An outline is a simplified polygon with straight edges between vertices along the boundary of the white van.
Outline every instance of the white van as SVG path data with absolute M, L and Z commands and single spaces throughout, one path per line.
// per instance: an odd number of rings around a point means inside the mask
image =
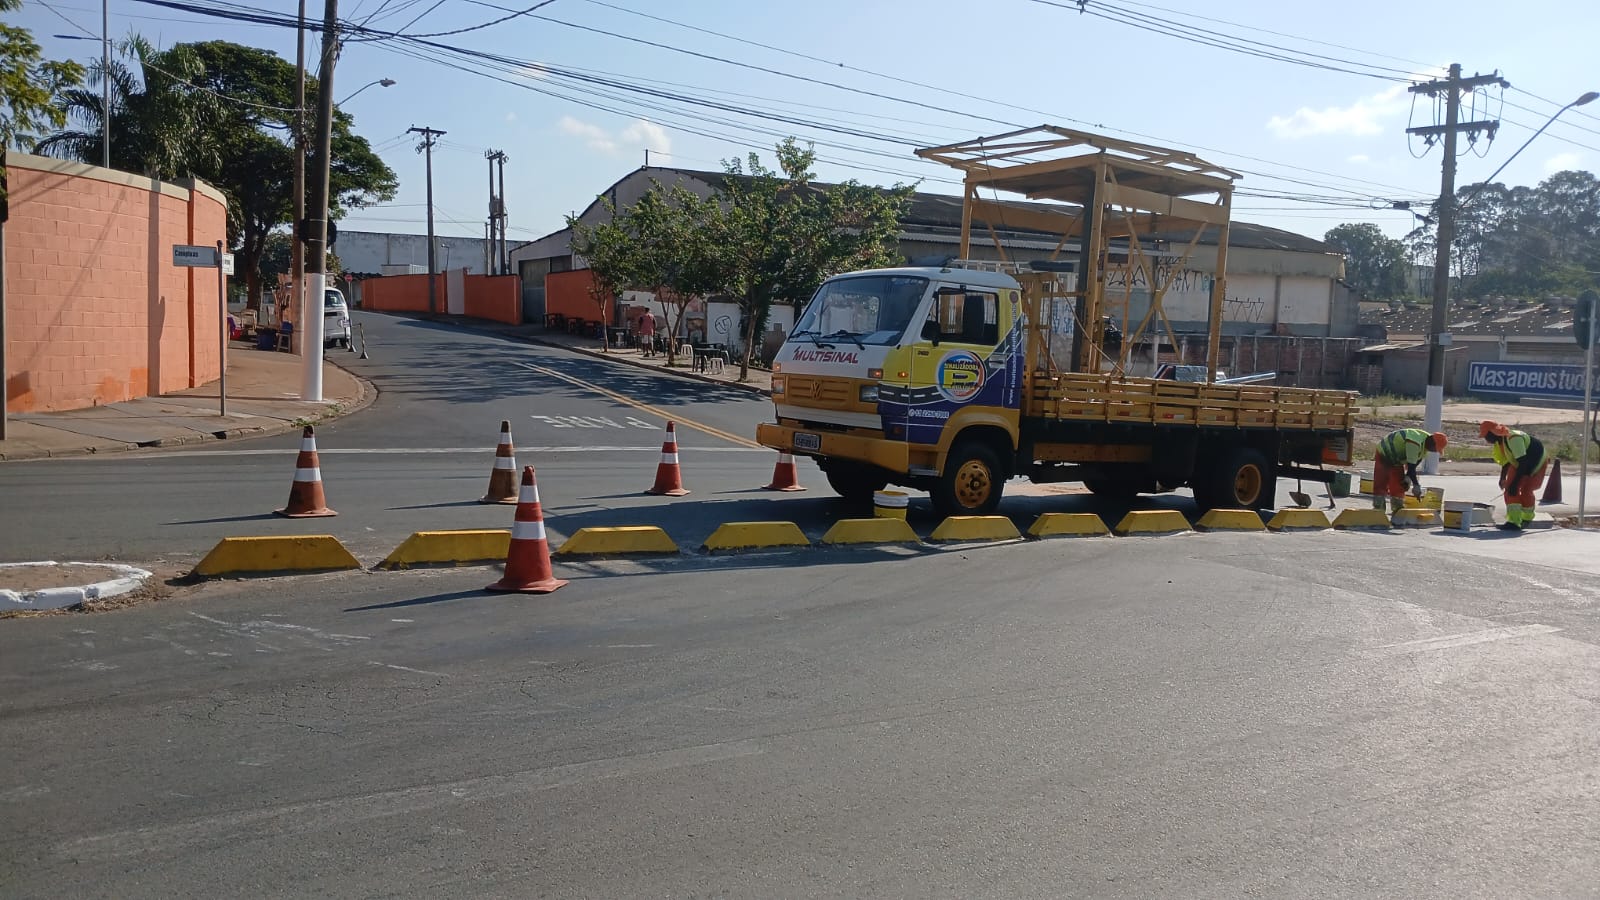
M 324 347 L 341 346 L 349 350 L 352 346 L 352 337 L 350 313 L 345 297 L 338 288 L 325 288 L 324 307 Z

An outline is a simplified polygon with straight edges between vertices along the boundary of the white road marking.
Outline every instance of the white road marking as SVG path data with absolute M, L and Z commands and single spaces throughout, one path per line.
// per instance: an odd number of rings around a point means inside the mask
M 1460 634 L 1421 639 L 1378 647 L 1372 652 L 1384 655 L 1395 655 L 1438 651 L 1477 644 L 1559 632 L 1561 628 L 1540 624 L 1498 627 Z
M 472 778 L 459 781 L 418 785 L 366 794 L 301 802 L 203 817 L 171 824 L 105 832 L 63 842 L 54 848 L 57 857 L 68 858 L 79 856 L 125 857 L 151 852 L 171 853 L 184 847 L 203 844 L 227 844 L 250 836 L 283 835 L 341 829 L 362 821 L 410 814 L 458 803 L 481 802 L 613 778 L 621 778 L 741 758 L 765 752 L 756 741 L 740 740 Z
M 609 645 L 605 645 L 607 649 L 639 649 L 654 648 L 656 644 L 613 644 Z
M 399 623 L 412 623 L 416 620 L 407 618 L 393 618 L 390 622 Z
M 395 670 L 424 675 L 444 678 L 449 676 L 447 674 L 398 665 L 384 663 L 376 661 L 371 661 L 368 665 L 383 667 Z

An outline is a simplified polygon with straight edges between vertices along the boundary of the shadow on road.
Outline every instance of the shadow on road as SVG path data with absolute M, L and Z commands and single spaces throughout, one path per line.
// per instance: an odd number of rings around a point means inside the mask
M 346 608 L 343 612 L 356 612 L 397 609 L 460 600 L 498 596 L 505 597 L 503 593 L 498 595 L 482 590 L 463 590 L 377 604 Z
M 405 359 L 404 370 L 383 375 L 383 392 L 409 393 L 436 399 L 476 402 L 537 393 L 566 395 L 593 400 L 593 392 L 526 368 L 506 358 L 503 345 L 530 346 L 515 336 L 464 330 L 451 325 L 409 318 L 391 317 L 396 326 L 477 338 L 482 342 L 453 343 L 448 350 Z M 702 403 L 770 401 L 748 392 L 573 354 L 559 362 L 560 373 L 662 408 Z

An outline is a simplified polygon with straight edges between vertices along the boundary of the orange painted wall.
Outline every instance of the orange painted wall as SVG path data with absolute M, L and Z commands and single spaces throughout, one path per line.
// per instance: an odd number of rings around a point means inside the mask
M 220 194 L 202 184 L 173 185 L 80 164 L 13 153 L 6 155 L 11 217 L 6 224 L 7 410 L 17 413 L 81 408 L 183 389 L 214 381 L 220 373 L 218 338 L 221 322 L 215 269 L 186 269 L 172 266 L 173 244 L 212 245 L 225 238 L 226 208 Z
M 521 324 L 521 276 L 512 275 L 504 276 L 466 275 L 465 280 L 465 315 L 514 325 Z
M 429 313 L 427 274 L 411 275 L 395 275 L 364 279 L 362 286 L 362 308 L 378 311 Z M 435 275 L 436 304 L 442 311 L 445 303 L 445 278 L 441 275 Z
M 601 311 L 590 292 L 594 283 L 591 269 L 582 269 L 573 271 L 547 274 L 545 278 L 546 296 L 546 314 L 560 314 L 572 318 L 580 318 L 591 321 L 599 321 Z

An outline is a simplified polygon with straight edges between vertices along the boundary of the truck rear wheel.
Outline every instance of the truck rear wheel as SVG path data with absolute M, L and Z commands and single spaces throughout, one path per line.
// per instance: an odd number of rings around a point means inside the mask
M 996 452 L 985 444 L 966 441 L 951 450 L 943 473 L 930 494 L 935 511 L 942 517 L 954 515 L 989 515 L 995 512 L 1000 503 L 1005 477 Z
M 1195 486 L 1196 501 L 1203 509 L 1226 508 L 1251 509 L 1269 509 L 1274 507 L 1276 500 L 1276 469 L 1260 451 L 1246 447 L 1236 448 L 1220 457 L 1221 463 L 1211 468 Z
M 858 504 L 871 503 L 874 493 L 884 489 L 888 483 L 888 478 L 883 476 L 875 467 L 840 464 L 836 463 L 825 469 L 825 475 L 830 486 L 840 497 L 849 502 Z

